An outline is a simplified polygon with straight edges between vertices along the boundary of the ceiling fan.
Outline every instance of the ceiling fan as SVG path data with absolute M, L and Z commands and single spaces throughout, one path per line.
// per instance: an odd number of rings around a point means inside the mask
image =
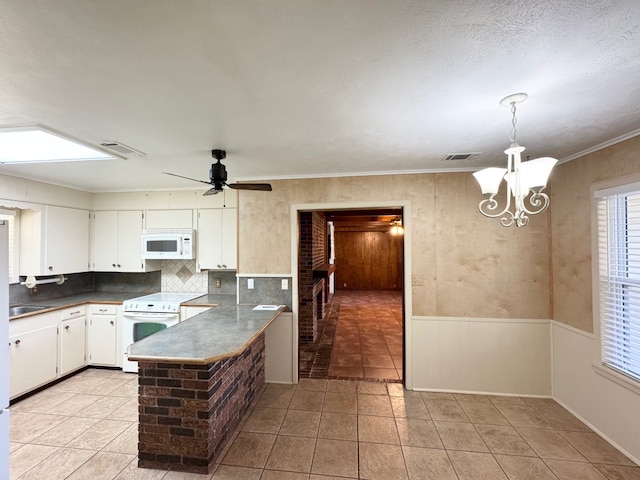
M 195 179 L 188 177 L 167 172 L 162 173 L 210 185 L 214 186 L 202 195 L 213 195 L 223 191 L 223 186 L 238 190 L 272 191 L 271 185 L 266 183 L 236 183 L 230 184 L 226 183 L 227 177 L 226 167 L 220 161 L 226 158 L 226 150 L 215 149 L 211 150 L 212 157 L 218 161 L 212 165 L 209 173 L 210 181 L 206 181 Z

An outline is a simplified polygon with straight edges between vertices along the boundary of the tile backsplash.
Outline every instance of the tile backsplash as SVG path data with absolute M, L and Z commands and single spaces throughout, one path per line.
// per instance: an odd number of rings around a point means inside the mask
M 208 271 L 196 272 L 196 260 L 163 260 L 161 274 L 161 292 L 184 293 L 207 293 L 209 288 L 208 281 Z

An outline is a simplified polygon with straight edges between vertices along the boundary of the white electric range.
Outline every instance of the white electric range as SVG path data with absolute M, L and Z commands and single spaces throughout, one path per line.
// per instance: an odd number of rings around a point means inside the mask
M 123 303 L 122 341 L 123 349 L 123 372 L 138 372 L 138 362 L 129 361 L 127 355 L 128 346 L 154 333 L 179 323 L 180 319 L 180 304 L 203 295 L 203 293 L 169 293 L 163 292 L 130 299 Z

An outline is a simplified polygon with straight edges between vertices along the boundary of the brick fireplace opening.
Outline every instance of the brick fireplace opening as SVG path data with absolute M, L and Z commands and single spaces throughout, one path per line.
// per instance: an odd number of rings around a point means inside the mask
M 318 323 L 323 319 L 327 297 L 327 282 L 325 277 L 327 261 L 327 229 L 325 216 L 320 212 L 300 212 L 299 217 L 300 234 L 299 249 L 299 307 L 298 311 L 299 323 L 299 342 L 304 343 L 312 343 L 316 341 L 318 334 Z

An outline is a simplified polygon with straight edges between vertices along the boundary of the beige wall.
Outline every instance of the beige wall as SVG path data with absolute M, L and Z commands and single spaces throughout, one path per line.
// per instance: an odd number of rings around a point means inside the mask
M 553 279 L 553 319 L 587 332 L 593 332 L 591 267 L 591 185 L 598 182 L 640 172 L 640 136 L 598 151 L 568 163 L 560 165 L 554 170 L 551 180 L 551 216 Z
M 485 218 L 478 213 L 477 204 L 481 198 L 478 186 L 470 173 L 400 175 L 272 181 L 273 193 L 239 192 L 239 274 L 291 274 L 291 205 L 309 203 L 356 202 L 410 202 L 411 274 L 423 275 L 424 285 L 412 287 L 413 315 L 503 318 L 551 318 L 550 297 L 548 217 L 545 213 L 532 218 L 529 226 L 522 229 L 501 227 L 499 220 Z

